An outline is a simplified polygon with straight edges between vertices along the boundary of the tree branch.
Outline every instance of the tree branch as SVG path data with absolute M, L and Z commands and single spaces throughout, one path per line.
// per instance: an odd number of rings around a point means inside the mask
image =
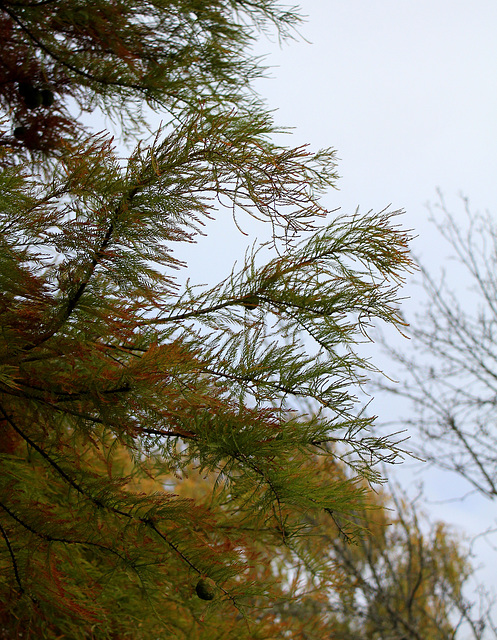
M 18 570 L 17 561 L 10 542 L 6 532 L 0 523 L 0 531 L 4 538 L 8 548 L 9 554 L 10 554 L 15 576 L 19 589 L 21 596 L 24 592 L 24 589 L 22 585 Z

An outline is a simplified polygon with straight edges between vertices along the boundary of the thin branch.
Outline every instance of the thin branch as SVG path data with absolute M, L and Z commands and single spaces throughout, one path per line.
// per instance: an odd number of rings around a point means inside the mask
M 124 556 L 114 549 L 106 546 L 100 543 L 86 540 L 79 540 L 57 537 L 38 531 L 22 520 L 10 509 L 0 501 L 0 507 L 4 509 L 10 516 L 13 519 L 24 528 L 35 535 L 49 542 L 58 542 L 66 544 L 72 544 L 88 546 L 93 546 L 118 556 L 123 562 L 129 563 Z
M 10 554 L 15 576 L 17 584 L 18 584 L 21 595 L 25 592 L 19 575 L 17 561 L 11 545 L 8 537 L 2 525 L 0 523 L 0 530 L 5 540 Z

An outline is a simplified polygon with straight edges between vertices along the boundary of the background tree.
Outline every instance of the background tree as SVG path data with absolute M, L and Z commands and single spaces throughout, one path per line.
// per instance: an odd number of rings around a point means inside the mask
M 376 520 L 373 534 L 361 539 L 357 547 L 346 545 L 337 535 L 328 537 L 330 547 L 343 573 L 347 587 L 339 591 L 338 618 L 346 623 L 343 638 L 404 638 L 408 640 L 495 637 L 496 631 L 489 616 L 491 604 L 483 598 L 475 604 L 467 592 L 472 572 L 469 553 L 464 551 L 461 543 L 444 523 L 438 522 L 432 524 L 419 517 L 413 502 L 392 492 L 392 499 L 385 500 L 394 513 L 383 515 L 386 522 Z
M 497 291 L 496 266 L 497 229 L 490 214 L 472 213 L 467 199 L 463 200 L 467 223 L 462 227 L 448 210 L 442 195 L 432 214 L 433 223 L 451 252 L 451 271 L 442 270 L 440 277 L 433 276 L 426 268 L 420 268 L 425 302 L 421 310 L 410 318 L 407 333 L 411 340 L 410 349 L 396 349 L 384 340 L 383 344 L 398 366 L 400 384 L 378 383 L 380 388 L 413 402 L 414 416 L 403 415 L 401 421 L 414 436 L 414 443 L 419 454 L 436 466 L 459 474 L 480 494 L 492 499 L 497 495 L 497 434 L 495 428 L 497 353 L 494 341 L 497 323 Z
M 399 489 L 393 489 L 390 484 L 387 491 L 365 493 L 366 508 L 357 513 L 357 521 L 366 532 L 352 544 L 337 529 L 334 523 L 320 514 L 309 516 L 314 526 L 318 524 L 316 537 L 309 539 L 309 545 L 321 551 L 321 561 L 325 564 L 331 560 L 334 568 L 333 581 L 340 585 L 327 592 L 326 585 L 308 574 L 298 576 L 307 595 L 299 599 L 284 600 L 276 606 L 285 616 L 294 617 L 307 625 L 305 638 L 331 637 L 335 640 L 400 640 L 447 640 L 457 638 L 490 638 L 497 633 L 489 616 L 489 603 L 483 608 L 484 599 L 475 604 L 465 593 L 472 573 L 469 553 L 455 534 L 442 522 L 431 523 L 424 515 L 420 515 L 414 501 L 406 499 Z M 323 622 L 328 635 L 312 635 L 311 624 L 317 618 Z M 344 467 L 338 464 L 333 475 L 343 475 Z

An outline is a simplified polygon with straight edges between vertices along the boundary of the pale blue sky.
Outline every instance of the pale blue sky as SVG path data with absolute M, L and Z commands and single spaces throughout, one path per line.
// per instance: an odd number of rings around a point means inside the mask
M 458 193 L 467 195 L 475 208 L 497 212 L 497 2 L 491 0 L 302 0 L 298 3 L 309 20 L 299 29 L 304 39 L 279 46 L 276 37 L 273 43 L 262 37 L 254 52 L 265 55 L 272 79 L 258 81 L 257 89 L 275 111 L 276 124 L 295 128 L 286 141 L 290 147 L 310 142 L 311 148 L 334 147 L 338 154 L 339 191 L 330 191 L 323 203 L 330 209 L 341 207 L 343 212 L 384 208 L 405 209 L 404 224 L 418 235 L 413 248 L 427 266 L 436 270 L 443 263 L 444 251 L 427 220 L 426 201 L 435 201 L 438 186 L 455 212 L 463 218 Z M 189 274 L 195 281 L 213 284 L 228 274 L 235 260 L 243 261 L 244 249 L 261 230 L 245 221 L 243 227 L 253 235 L 247 238 L 239 234 L 225 212 L 209 229 L 209 236 L 179 255 L 189 258 Z M 474 534 L 495 522 L 497 514 L 495 504 L 481 500 L 431 505 L 431 516 L 455 523 Z M 465 492 L 465 486 L 456 479 L 423 471 L 428 496 L 432 502 Z M 481 542 L 476 549 L 485 566 L 481 578 L 497 587 L 497 555 Z M 406 466 L 399 475 L 404 485 L 412 487 L 419 478 Z M 374 413 L 385 414 L 383 403 L 376 403 Z
M 407 209 L 409 224 L 418 223 L 424 216 L 421 205 L 433 196 L 435 187 L 440 186 L 450 197 L 462 189 L 481 206 L 497 209 L 495 178 L 497 166 L 497 4 L 492 0 L 459 1 L 455 0 L 302 0 L 300 4 L 309 21 L 300 31 L 312 44 L 300 41 L 280 48 L 261 41 L 258 51 L 271 51 L 267 64 L 278 66 L 272 70 L 273 80 L 259 82 L 259 90 L 277 110 L 276 121 L 294 127 L 297 142 L 310 142 L 314 146 L 334 146 L 340 158 L 340 192 L 330 194 L 330 205 L 381 207 L 389 203 Z
M 330 209 L 340 206 L 343 211 L 381 209 L 389 204 L 406 210 L 405 225 L 416 230 L 415 251 L 434 272 L 442 265 L 445 249 L 427 221 L 426 201 L 435 201 L 438 186 L 462 221 L 463 211 L 457 196 L 462 191 L 476 208 L 497 213 L 497 3 L 493 0 L 346 0 L 303 0 L 299 3 L 309 20 L 300 31 L 310 43 L 299 41 L 280 47 L 261 40 L 256 52 L 269 53 L 266 63 L 273 66 L 272 79 L 259 82 L 258 89 L 267 99 L 279 124 L 295 127 L 292 144 L 311 143 L 313 147 L 333 146 L 339 154 L 339 191 L 331 191 L 324 201 Z M 496 523 L 496 504 L 480 499 L 438 504 L 434 502 L 466 492 L 467 486 L 454 477 L 425 471 L 413 477 L 407 465 L 398 476 L 407 488 L 423 477 L 433 518 L 443 518 L 474 534 Z M 497 587 L 497 554 L 480 540 L 477 561 L 485 565 L 480 578 Z M 385 413 L 384 401 L 375 403 L 373 412 Z M 407 291 L 414 296 L 416 291 L 407 286 Z
M 436 200 L 436 189 L 440 187 L 457 217 L 464 218 L 458 193 L 468 195 L 474 208 L 497 212 L 497 2 L 490 0 L 303 0 L 298 3 L 308 18 L 300 30 L 304 39 L 281 46 L 262 37 L 254 52 L 265 55 L 271 78 L 258 81 L 257 90 L 267 101 L 278 125 L 295 128 L 284 142 L 291 147 L 307 143 L 314 149 L 331 146 L 338 151 L 339 190 L 331 190 L 323 202 L 330 210 L 341 206 L 342 212 L 353 212 L 355 208 L 381 210 L 391 203 L 393 209 L 405 208 L 404 224 L 418 235 L 412 247 L 430 269 L 437 270 L 444 262 L 445 250 L 429 222 L 425 202 Z M 474 535 L 496 523 L 496 504 L 477 497 L 463 502 L 444 502 L 467 491 L 467 485 L 456 477 L 407 464 L 397 474 L 404 487 L 414 492 L 417 481 L 424 480 L 430 517 L 443 519 Z M 209 228 L 209 236 L 180 254 L 188 259 L 192 280 L 213 284 L 227 276 L 235 259 L 242 262 L 245 248 L 262 229 L 242 219 L 244 229 L 252 234 L 248 238 L 241 235 L 225 212 Z M 479 578 L 497 589 L 497 553 L 482 539 L 475 547 L 478 562 L 484 565 Z M 384 398 L 379 398 L 371 407 L 384 421 L 391 417 Z M 415 288 L 407 286 L 405 291 L 413 297 L 409 304 L 417 305 Z M 373 359 L 381 368 L 384 362 L 372 351 Z

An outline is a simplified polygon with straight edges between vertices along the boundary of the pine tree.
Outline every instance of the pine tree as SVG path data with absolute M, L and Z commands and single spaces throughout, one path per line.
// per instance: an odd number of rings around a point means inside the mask
M 300 637 L 279 616 L 256 613 L 282 595 L 275 565 L 287 559 L 315 574 L 332 573 L 333 562 L 308 551 L 307 541 L 316 529 L 308 514 L 324 514 L 348 538 L 359 532 L 354 515 L 364 502 L 365 482 L 379 479 L 376 462 L 397 458 L 397 443 L 370 434 L 373 420 L 362 412 L 355 396 L 372 365 L 358 355 L 356 346 L 377 318 L 399 326 L 398 289 L 411 264 L 407 247 L 409 236 L 395 225 L 395 212 L 342 215 L 328 221 L 319 197 L 336 181 L 334 152 L 280 147 L 271 140 L 275 124 L 246 86 L 261 71 L 245 52 L 256 31 L 272 23 L 284 34 L 298 19 L 269 0 L 250 2 L 228 0 L 121 3 L 108 1 L 95 4 L 2 2 L 2 104 L 5 110 L 0 186 L 1 243 L 0 452 L 2 462 L 0 516 L 0 622 L 5 637 L 68 638 L 245 638 Z M 273 258 L 263 263 L 257 250 L 247 256 L 244 266 L 213 288 L 177 285 L 174 274 L 185 267 L 172 253 L 173 243 L 192 242 L 208 218 L 252 215 L 273 228 Z M 88 136 L 63 102 L 71 97 L 83 109 L 99 108 L 122 117 L 123 133 L 132 137 L 141 123 L 139 108 L 144 102 L 165 108 L 171 119 L 150 144 L 140 143 L 124 163 L 108 135 Z M 312 472 L 314 461 L 333 466 L 338 458 L 346 461 L 352 475 L 331 480 Z M 189 497 L 182 489 L 195 477 L 196 492 Z M 298 409 L 304 401 L 310 405 L 307 416 Z

